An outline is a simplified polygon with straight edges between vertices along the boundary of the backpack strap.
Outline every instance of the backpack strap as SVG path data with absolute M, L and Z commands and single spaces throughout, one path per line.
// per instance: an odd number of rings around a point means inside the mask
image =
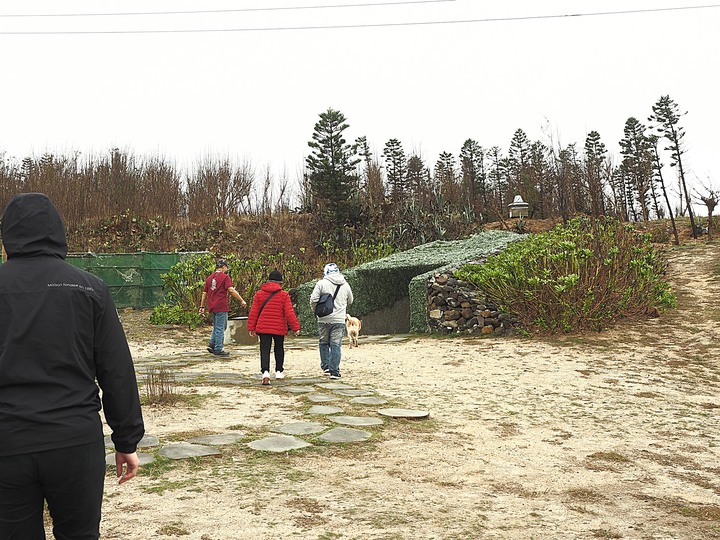
M 336 287 L 335 293 L 333 295 L 333 301 L 335 300 L 341 286 L 342 286 L 342 282 L 340 285 L 339 283 Z
M 279 290 L 273 292 L 269 295 L 261 306 L 258 312 L 258 320 L 259 318 L 261 313 L 264 308 L 275 294 L 279 292 Z

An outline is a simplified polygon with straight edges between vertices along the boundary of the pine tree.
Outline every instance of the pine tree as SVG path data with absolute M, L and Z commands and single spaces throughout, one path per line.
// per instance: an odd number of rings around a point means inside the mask
M 669 146 L 664 149 L 671 151 L 671 167 L 677 167 L 680 187 L 680 200 L 681 216 L 683 211 L 683 194 L 690 219 L 693 237 L 697 239 L 697 230 L 685 176 L 682 158 L 685 152 L 683 141 L 686 132 L 679 124 L 680 117 L 688 113 L 680 113 L 678 105 L 667 95 L 661 97 L 656 104 L 652 107 L 653 113 L 649 118 L 649 122 L 654 122 L 657 132 L 669 142 Z
M 469 207 L 473 213 L 477 210 L 479 201 L 482 201 L 483 210 L 487 205 L 487 195 L 485 191 L 485 182 L 484 151 L 480 145 L 472 139 L 467 139 L 463 145 L 460 154 L 463 198 L 467 201 Z
M 645 134 L 646 126 L 631 116 L 626 122 L 624 130 L 624 138 L 619 141 L 623 158 L 621 166 L 624 172 L 624 176 L 628 183 L 628 199 L 631 203 L 631 194 L 640 206 L 643 221 L 649 221 L 649 194 L 652 177 L 652 150 L 650 142 Z M 634 204 L 630 204 L 630 209 L 635 219 L 638 219 Z
M 321 236 L 328 232 L 341 247 L 345 245 L 345 227 L 352 224 L 357 215 L 357 195 L 352 189 L 356 182 L 355 169 L 360 160 L 356 156 L 355 146 L 346 143 L 343 133 L 348 127 L 345 116 L 339 111 L 330 108 L 325 112 L 320 114 L 320 120 L 315 124 L 312 140 L 307 143 L 313 149 L 311 154 L 306 158 L 306 162 L 312 199 L 311 206 Z
M 604 176 L 604 163 L 606 158 L 607 152 L 605 145 L 600 141 L 600 134 L 596 131 L 591 131 L 586 138 L 584 150 L 585 150 L 585 167 L 586 185 L 590 200 L 590 206 L 591 214 L 597 217 L 605 214 L 605 208 L 604 187 L 606 183 Z
M 407 164 L 405 154 L 402 145 L 398 139 L 391 139 L 386 143 L 383 154 L 390 196 L 396 208 L 402 205 L 405 200 L 407 193 L 406 177 L 407 173 Z

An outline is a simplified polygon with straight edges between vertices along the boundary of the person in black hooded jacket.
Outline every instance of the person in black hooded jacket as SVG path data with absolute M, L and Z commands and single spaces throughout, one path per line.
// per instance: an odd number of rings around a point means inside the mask
M 56 540 L 98 539 L 105 468 L 104 438 L 99 412 L 102 406 L 106 420 L 112 431 L 117 475 L 121 484 L 135 476 L 139 464 L 136 449 L 144 430 L 136 379 L 130 351 L 113 301 L 107 287 L 102 280 L 65 262 L 67 247 L 64 224 L 56 208 L 45 194 L 30 193 L 14 196 L 4 211 L 1 230 L 3 245 L 8 261 L 0 265 L 0 540 L 40 540 L 45 538 L 43 522 L 43 500 L 47 501 Z

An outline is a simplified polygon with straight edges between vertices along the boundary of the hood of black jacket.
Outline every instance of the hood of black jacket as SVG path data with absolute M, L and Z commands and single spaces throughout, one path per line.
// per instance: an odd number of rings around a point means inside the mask
M 44 255 L 55 256 L 64 259 L 67 254 L 67 244 L 64 224 L 58 210 L 46 195 L 39 193 L 26 193 L 15 196 L 8 204 L 3 214 L 1 231 L 3 244 L 7 253 L 8 258 Z

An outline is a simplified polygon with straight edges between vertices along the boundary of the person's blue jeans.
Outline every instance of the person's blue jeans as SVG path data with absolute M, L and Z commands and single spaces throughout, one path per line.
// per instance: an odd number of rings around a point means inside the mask
M 345 328 L 344 323 L 322 323 L 318 322 L 319 347 L 321 367 L 323 371 L 329 371 L 331 375 L 340 376 L 341 346 Z
M 223 350 L 224 336 L 225 330 L 227 326 L 228 316 L 228 312 L 213 312 L 213 328 L 209 344 L 210 348 L 214 349 L 215 353 L 219 353 Z

